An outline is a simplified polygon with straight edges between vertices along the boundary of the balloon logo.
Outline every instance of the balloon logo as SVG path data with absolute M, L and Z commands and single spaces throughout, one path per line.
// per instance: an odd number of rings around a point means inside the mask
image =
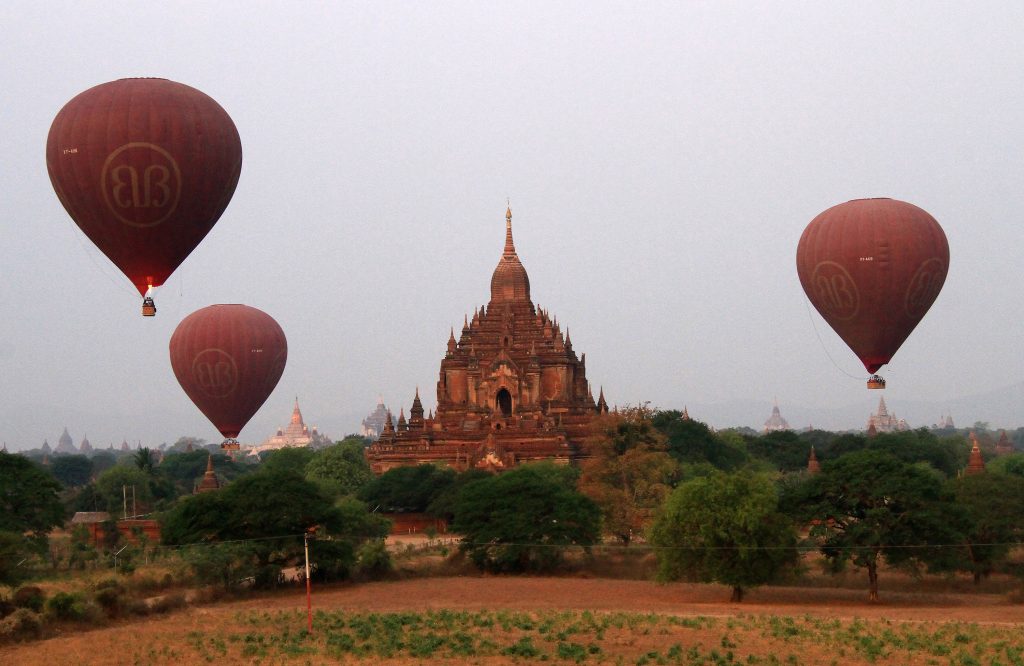
M 892 199 L 861 199 L 834 206 L 815 217 L 802 233 L 797 250 L 797 268 L 800 281 L 809 299 L 821 315 L 859 358 L 869 373 L 874 373 L 890 360 L 930 308 L 943 286 L 949 266 L 949 248 L 944 232 L 932 216 L 912 204 Z M 876 376 L 867 382 L 870 388 L 884 388 L 884 380 Z
M 239 445 L 235 439 L 245 425 L 269 397 L 282 375 L 287 358 L 287 342 L 283 331 L 274 319 L 258 309 L 243 305 L 211 305 L 192 313 L 179 324 L 169 341 L 170 364 L 176 377 L 186 394 L 226 439 L 222 448 L 237 449 Z
M 46 161 L 50 180 L 61 203 L 80 229 L 127 277 L 144 297 L 152 287 L 160 286 L 212 229 L 231 199 L 240 175 L 242 156 L 240 139 L 232 119 L 212 98 L 189 86 L 164 79 L 124 79 L 98 85 L 77 95 L 59 111 L 50 128 L 46 148 Z

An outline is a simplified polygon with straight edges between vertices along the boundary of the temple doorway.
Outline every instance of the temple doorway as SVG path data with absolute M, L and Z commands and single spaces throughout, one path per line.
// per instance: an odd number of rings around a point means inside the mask
M 512 399 L 511 395 L 507 389 L 503 388 L 496 394 L 496 404 L 501 413 L 505 417 L 510 417 L 512 413 Z

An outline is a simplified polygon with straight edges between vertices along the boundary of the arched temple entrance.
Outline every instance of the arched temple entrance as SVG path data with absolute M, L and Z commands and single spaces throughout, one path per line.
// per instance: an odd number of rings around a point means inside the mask
M 498 409 L 504 417 L 509 417 L 512 413 L 512 399 L 511 395 L 507 389 L 503 388 L 496 394 L 496 405 Z

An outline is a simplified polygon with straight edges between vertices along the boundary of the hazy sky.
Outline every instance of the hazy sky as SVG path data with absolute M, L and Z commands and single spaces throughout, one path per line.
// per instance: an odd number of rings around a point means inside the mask
M 717 425 L 760 425 L 774 397 L 791 420 L 805 407 L 817 410 L 816 426 L 860 427 L 879 395 L 864 388 L 864 368 L 808 304 L 795 272 L 795 246 L 806 224 L 823 209 L 853 198 L 890 195 L 928 210 L 944 227 L 951 249 L 950 275 L 938 300 L 886 370 L 888 404 L 955 405 L 970 396 L 1000 391 L 998 414 L 954 414 L 959 423 L 983 417 L 999 425 L 1024 425 L 1021 250 L 1024 201 L 1024 5 L 1016 2 L 893 2 L 454 3 L 6 2 L 0 5 L 0 108 L 5 138 L 0 170 L 0 219 L 4 237 L 0 275 L 0 439 L 15 449 L 53 444 L 66 424 L 77 444 L 85 433 L 96 447 L 127 440 L 153 446 L 186 435 L 220 439 L 176 383 L 168 359 L 167 342 L 180 319 L 207 304 L 241 302 L 264 310 L 281 324 L 289 340 L 289 363 L 275 392 L 241 434 L 242 442 L 259 442 L 287 421 L 296 394 L 307 421 L 337 438 L 356 429 L 381 393 L 391 408 L 408 407 L 418 384 L 429 410 L 449 329 L 489 297 L 489 280 L 503 247 L 505 200 L 510 197 L 517 250 L 531 278 L 533 298 L 557 316 L 587 360 L 588 378 L 615 404 L 649 401 L 660 408 L 705 407 Z M 130 76 L 161 76 L 194 86 L 218 100 L 237 124 L 245 155 L 238 189 L 220 222 L 157 294 L 158 317 L 142 319 L 136 291 L 69 219 L 50 187 L 43 156 L 53 116 L 70 98 L 95 84 Z M 940 415 L 930 411 L 911 425 L 933 423 Z M 721 409 L 746 401 L 754 410 Z

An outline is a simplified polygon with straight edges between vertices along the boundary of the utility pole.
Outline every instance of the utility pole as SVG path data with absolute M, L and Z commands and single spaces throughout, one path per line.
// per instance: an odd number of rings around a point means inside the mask
M 309 551 L 308 544 L 310 536 L 310 531 L 305 531 L 304 536 L 305 570 L 307 601 L 308 633 L 312 635 L 311 591 L 310 569 L 309 558 Z
M 127 517 L 127 511 L 126 506 L 127 508 L 126 497 L 126 487 L 123 483 L 122 487 L 123 495 L 123 518 L 126 519 Z

